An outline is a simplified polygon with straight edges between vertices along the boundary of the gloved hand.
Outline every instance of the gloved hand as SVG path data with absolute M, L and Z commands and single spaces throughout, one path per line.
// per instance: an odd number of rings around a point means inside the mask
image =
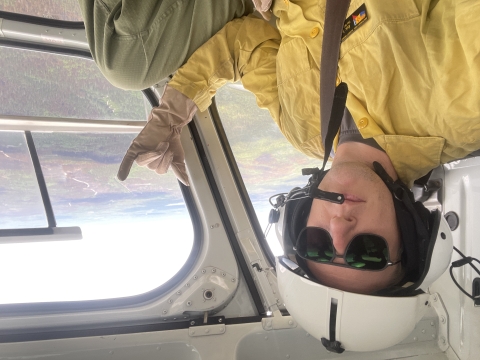
M 270 20 L 271 16 L 270 7 L 271 9 L 272 4 L 272 0 L 253 0 L 254 5 L 256 10 L 260 13 L 265 20 Z
M 197 109 L 195 103 L 183 94 L 167 85 L 166 87 L 159 106 L 152 109 L 147 124 L 132 142 L 123 159 L 117 174 L 117 178 L 122 182 L 127 178 L 134 160 L 141 166 L 145 166 L 159 174 L 165 174 L 170 166 L 178 179 L 185 185 L 189 185 L 188 177 L 186 171 L 184 153 L 180 140 L 180 134 L 183 127 L 190 122 Z

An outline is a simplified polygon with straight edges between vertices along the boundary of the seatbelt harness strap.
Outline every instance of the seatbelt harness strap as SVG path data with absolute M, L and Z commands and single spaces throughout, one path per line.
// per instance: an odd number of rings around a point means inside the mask
M 323 171 L 333 146 L 333 141 L 340 127 L 343 116 L 348 90 L 347 84 L 341 83 L 336 88 L 336 79 L 339 55 L 343 26 L 347 13 L 350 4 L 350 0 L 326 0 L 325 18 L 320 70 L 320 108 L 322 141 L 325 149 L 324 161 L 322 169 Z

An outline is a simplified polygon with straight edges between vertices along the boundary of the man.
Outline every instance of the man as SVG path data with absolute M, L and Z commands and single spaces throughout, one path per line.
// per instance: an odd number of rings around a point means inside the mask
M 381 236 L 388 245 L 388 258 L 391 264 L 375 274 L 347 268 L 308 262 L 308 267 L 316 278 L 338 288 L 361 293 L 372 293 L 397 283 L 405 270 L 397 264 L 403 250 L 393 207 L 385 185 L 380 183 L 372 164 L 376 160 L 393 180 L 398 178 L 408 185 L 440 164 L 463 157 L 480 148 L 479 87 L 476 80 L 480 74 L 480 41 L 472 32 L 480 7 L 475 1 L 446 1 L 410 0 L 395 2 L 373 1 L 352 1 L 348 11 L 354 27 L 352 31 L 345 31 L 341 46 L 337 80 L 348 83 L 347 114 L 343 129 L 335 142 L 335 156 L 331 170 L 320 185 L 321 190 L 344 194 L 346 200 L 342 205 L 314 200 L 307 225 L 326 228 L 333 240 L 337 262 L 344 262 L 339 255 L 356 234 L 367 232 Z M 324 157 L 324 147 L 320 131 L 319 72 L 325 11 L 324 2 L 313 1 L 293 2 L 287 0 L 274 2 L 272 9 L 277 19 L 278 31 L 262 19 L 251 16 L 233 20 L 195 52 L 167 86 L 160 108 L 154 109 L 146 127 L 133 142 L 119 170 L 118 179 L 125 179 L 134 160 L 164 174 L 170 165 L 179 179 L 188 183 L 179 136 L 182 127 L 191 120 L 197 108 L 203 111 L 208 107 L 216 90 L 228 82 L 241 80 L 244 87 L 256 94 L 258 106 L 268 109 L 285 137 L 298 149 L 306 154 L 320 159 Z

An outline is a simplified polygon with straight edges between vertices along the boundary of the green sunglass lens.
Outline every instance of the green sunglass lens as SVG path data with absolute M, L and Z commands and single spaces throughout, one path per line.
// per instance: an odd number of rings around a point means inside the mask
M 381 270 L 387 265 L 388 259 L 388 247 L 386 241 L 382 237 L 375 235 L 364 234 L 356 236 L 352 239 L 347 248 L 344 258 L 346 263 L 350 266 L 356 268 L 361 268 L 367 270 Z M 296 248 L 299 255 L 306 259 L 318 262 L 331 262 L 335 256 L 335 252 L 330 235 L 325 229 L 319 228 L 307 227 L 301 232 L 297 241 Z
M 333 259 L 334 253 L 332 245 L 329 234 L 324 229 L 316 228 L 306 228 L 301 234 L 297 243 L 297 248 L 302 255 L 307 259 L 312 260 L 318 262 L 328 262 Z
M 353 267 L 371 270 L 379 270 L 384 268 L 387 264 L 388 252 L 386 241 L 381 237 L 374 235 L 359 235 L 353 239 L 348 247 L 345 259 L 348 264 Z M 363 266 L 358 266 L 358 264 L 363 264 Z

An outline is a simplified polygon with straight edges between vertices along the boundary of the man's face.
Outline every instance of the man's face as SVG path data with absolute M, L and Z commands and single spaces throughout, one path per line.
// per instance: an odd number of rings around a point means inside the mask
M 348 244 L 355 235 L 362 233 L 369 233 L 379 235 L 386 239 L 389 249 L 390 261 L 394 262 L 400 259 L 401 251 L 401 243 L 391 193 L 383 182 L 372 169 L 364 164 L 344 162 L 334 166 L 327 174 L 319 186 L 321 190 L 340 193 L 345 196 L 344 204 L 336 204 L 317 199 L 313 201 L 310 214 L 307 222 L 307 226 L 324 228 L 330 233 L 337 255 L 343 255 Z M 394 284 L 401 273 L 401 264 L 389 266 L 383 270 L 377 271 L 358 270 L 351 268 L 322 264 L 307 260 L 307 264 L 312 273 L 323 285 L 351 292 L 367 294 L 386 288 Z M 346 263 L 341 257 L 337 257 L 332 262 L 342 264 Z

